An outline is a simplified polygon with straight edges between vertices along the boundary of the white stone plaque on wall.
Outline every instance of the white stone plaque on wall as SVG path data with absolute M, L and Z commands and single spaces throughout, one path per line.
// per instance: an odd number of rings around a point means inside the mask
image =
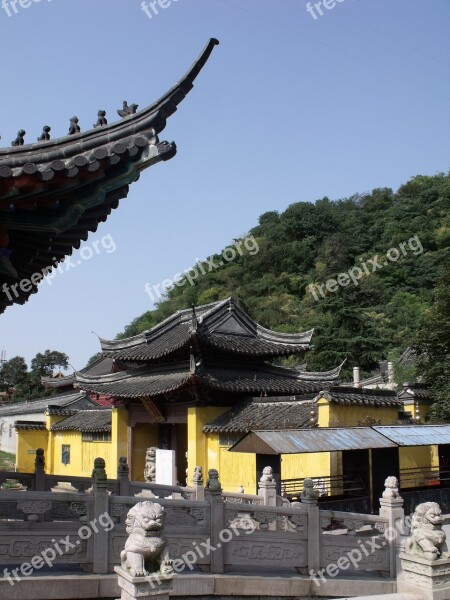
M 155 483 L 167 485 L 176 485 L 176 470 L 175 451 L 171 450 L 166 450 L 156 449 L 156 479 Z

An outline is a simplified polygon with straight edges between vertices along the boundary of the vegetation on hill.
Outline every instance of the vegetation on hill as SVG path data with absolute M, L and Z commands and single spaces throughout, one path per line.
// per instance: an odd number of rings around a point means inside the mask
M 31 360 L 31 368 L 29 371 L 24 357 L 18 356 L 14 357 L 1 365 L 0 370 L 0 391 L 11 393 L 11 397 L 13 401 L 23 401 L 45 396 L 52 395 L 53 392 L 41 385 L 41 377 L 50 377 L 56 367 L 67 368 L 69 359 L 67 355 L 58 351 L 54 351 L 46 350 L 45 353 L 39 353 Z
M 134 320 L 119 337 L 132 336 L 153 326 L 177 310 L 234 296 L 263 326 L 286 332 L 315 328 L 314 349 L 307 356 L 308 368 L 315 370 L 329 369 L 347 359 L 343 376 L 349 378 L 352 366 L 359 365 L 366 375 L 383 359 L 398 356 L 407 346 L 414 345 L 419 327 L 427 333 L 441 318 L 433 312 L 433 302 L 439 277 L 446 278 L 441 269 L 449 260 L 450 230 L 450 173 L 433 176 L 416 176 L 394 192 L 387 187 L 335 201 L 324 198 L 313 203 L 296 202 L 281 213 L 274 211 L 261 215 L 258 225 L 248 233 L 256 239 L 259 251 L 252 254 L 245 250 L 233 260 L 210 272 L 205 262 L 205 275 L 199 275 L 192 285 L 186 280 L 169 290 L 157 307 Z M 213 259 L 218 263 L 221 257 L 217 254 Z M 431 350 L 422 343 L 421 349 Z

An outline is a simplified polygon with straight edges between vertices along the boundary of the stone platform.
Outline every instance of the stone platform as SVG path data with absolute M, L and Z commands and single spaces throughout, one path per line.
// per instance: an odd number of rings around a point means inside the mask
M 313 596 L 325 598 L 336 598 L 391 594 L 396 592 L 396 580 L 375 576 L 366 577 L 352 576 L 329 579 L 318 588 L 313 581 L 306 577 L 275 572 L 261 575 L 249 572 L 245 573 L 210 574 L 198 573 L 183 575 L 176 575 L 173 579 L 173 589 L 170 594 L 170 598 L 228 597 L 245 597 L 251 599 L 274 598 L 309 598 Z M 0 600 L 91 600 L 99 598 L 111 600 L 119 598 L 122 590 L 119 588 L 117 575 L 94 575 L 73 573 L 51 576 L 47 574 L 26 578 L 12 586 L 5 579 L 0 579 Z

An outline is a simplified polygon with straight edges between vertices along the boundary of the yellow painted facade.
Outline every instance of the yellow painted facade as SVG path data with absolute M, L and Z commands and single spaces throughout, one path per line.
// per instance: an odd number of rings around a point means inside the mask
M 46 416 L 46 430 L 40 431 L 27 431 L 19 430 L 17 438 L 16 463 L 19 472 L 29 472 L 34 470 L 35 453 L 38 448 L 43 448 L 45 452 L 46 473 L 54 475 L 61 475 L 87 477 L 91 476 L 95 458 L 100 457 L 105 460 L 107 475 L 112 478 L 116 477 L 119 456 L 126 455 L 127 434 L 126 421 L 126 415 L 118 414 L 118 409 L 113 409 L 111 441 L 82 441 L 82 432 L 72 431 L 51 432 L 49 428 L 66 417 L 62 416 Z M 68 464 L 64 464 L 62 458 L 63 446 L 69 447 L 70 458 Z
M 158 435 L 158 425 L 143 423 L 139 423 L 133 428 L 132 435 L 132 448 L 131 471 L 131 479 L 134 481 L 144 481 L 145 456 L 147 448 L 154 446 L 157 447 L 159 438 Z M 123 456 L 127 456 L 126 452 Z
M 131 466 L 131 479 L 137 481 L 143 481 L 146 448 L 159 445 L 159 425 L 138 422 L 131 430 L 128 425 L 128 411 L 124 408 L 112 408 L 112 420 L 111 441 L 83 442 L 81 433 L 73 431 L 51 432 L 50 427 L 66 417 L 59 416 L 46 416 L 46 431 L 19 431 L 17 446 L 17 468 L 23 472 L 33 471 L 36 448 L 45 449 L 47 474 L 90 476 L 95 458 L 101 457 L 105 460 L 107 473 L 111 478 L 115 477 L 120 456 L 126 456 Z M 216 468 L 219 472 L 224 491 L 235 492 L 242 485 L 247 493 L 257 493 L 257 467 L 255 454 L 228 452 L 231 446 L 241 435 L 221 435 L 217 433 L 203 434 L 204 426 L 228 410 L 230 407 L 192 407 L 187 409 L 187 427 L 187 439 L 188 471 L 191 477 L 196 465 L 202 466 L 205 480 L 209 469 Z M 333 404 L 323 397 L 317 401 L 318 427 L 339 426 L 355 426 L 368 417 L 381 421 L 381 425 L 391 425 L 397 420 L 397 407 L 375 407 Z M 324 477 L 342 474 L 342 453 L 316 453 L 281 455 L 281 476 L 283 480 L 310 477 Z M 424 468 L 440 465 L 436 446 L 400 448 L 400 469 Z M 63 445 L 70 446 L 70 461 L 67 465 L 62 462 Z

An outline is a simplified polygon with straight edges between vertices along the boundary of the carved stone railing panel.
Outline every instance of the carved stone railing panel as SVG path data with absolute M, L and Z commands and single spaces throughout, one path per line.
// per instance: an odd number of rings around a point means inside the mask
M 22 512 L 26 515 L 25 519 L 31 522 L 36 522 L 40 520 L 40 517 L 51 511 L 52 507 L 52 502 L 49 500 L 23 500 L 18 502 L 17 507 Z
M 33 557 L 56 547 L 54 542 L 63 539 L 68 542 L 60 546 L 62 553 L 54 549 L 55 558 L 52 562 L 56 564 L 84 564 L 92 562 L 92 553 L 93 537 L 83 540 L 78 535 L 79 523 L 69 524 L 59 524 L 33 523 L 30 529 L 30 523 L 21 523 L 15 522 L 11 528 L 6 528 L 5 523 L 0 523 L 0 563 L 7 565 L 20 564 L 26 562 L 30 562 Z
M 364 531 L 364 535 L 376 535 L 383 533 L 388 524 L 388 520 L 378 515 L 369 515 L 354 513 L 348 513 L 341 511 L 320 511 L 320 525 L 322 532 L 328 534 L 342 529 L 341 535 L 347 535 L 354 536 Z
M 23 511 L 18 508 L 18 501 L 16 500 L 4 501 L 2 498 L 0 501 L 0 520 L 25 520 L 26 516 Z
M 268 568 L 274 569 L 278 567 L 282 569 L 289 568 L 301 569 L 307 567 L 307 540 L 275 532 L 256 531 L 250 534 L 242 533 L 238 536 L 234 536 L 229 543 L 224 544 L 224 561 L 226 568 L 236 564 L 242 567 L 259 567 L 264 570 Z M 270 544 L 267 538 L 270 534 Z
M 240 495 L 226 496 L 224 495 L 223 499 L 225 503 L 232 504 L 237 504 L 248 505 L 259 506 L 264 504 L 263 498 L 257 497 L 251 498 Z
M 321 536 L 320 557 L 321 555 L 321 567 L 325 568 L 328 564 L 335 564 L 340 557 L 345 556 L 350 557 L 350 569 L 357 571 L 377 571 L 389 573 L 389 546 L 384 536 L 380 535 L 366 538 L 362 537 L 356 540 L 354 537 L 344 536 L 326 535 L 328 536 Z
M 307 523 L 308 519 L 306 511 L 300 508 L 277 507 L 267 506 L 255 506 L 244 504 L 240 508 L 238 504 L 230 503 L 225 503 L 225 526 L 233 528 L 252 529 L 256 531 L 264 532 L 268 531 L 271 535 L 275 531 L 302 535 L 300 536 L 305 536 L 307 532 Z
M 238 493 L 222 492 L 223 502 L 234 504 L 262 505 L 263 505 L 264 501 L 262 497 L 255 495 L 246 494 L 242 493 Z

